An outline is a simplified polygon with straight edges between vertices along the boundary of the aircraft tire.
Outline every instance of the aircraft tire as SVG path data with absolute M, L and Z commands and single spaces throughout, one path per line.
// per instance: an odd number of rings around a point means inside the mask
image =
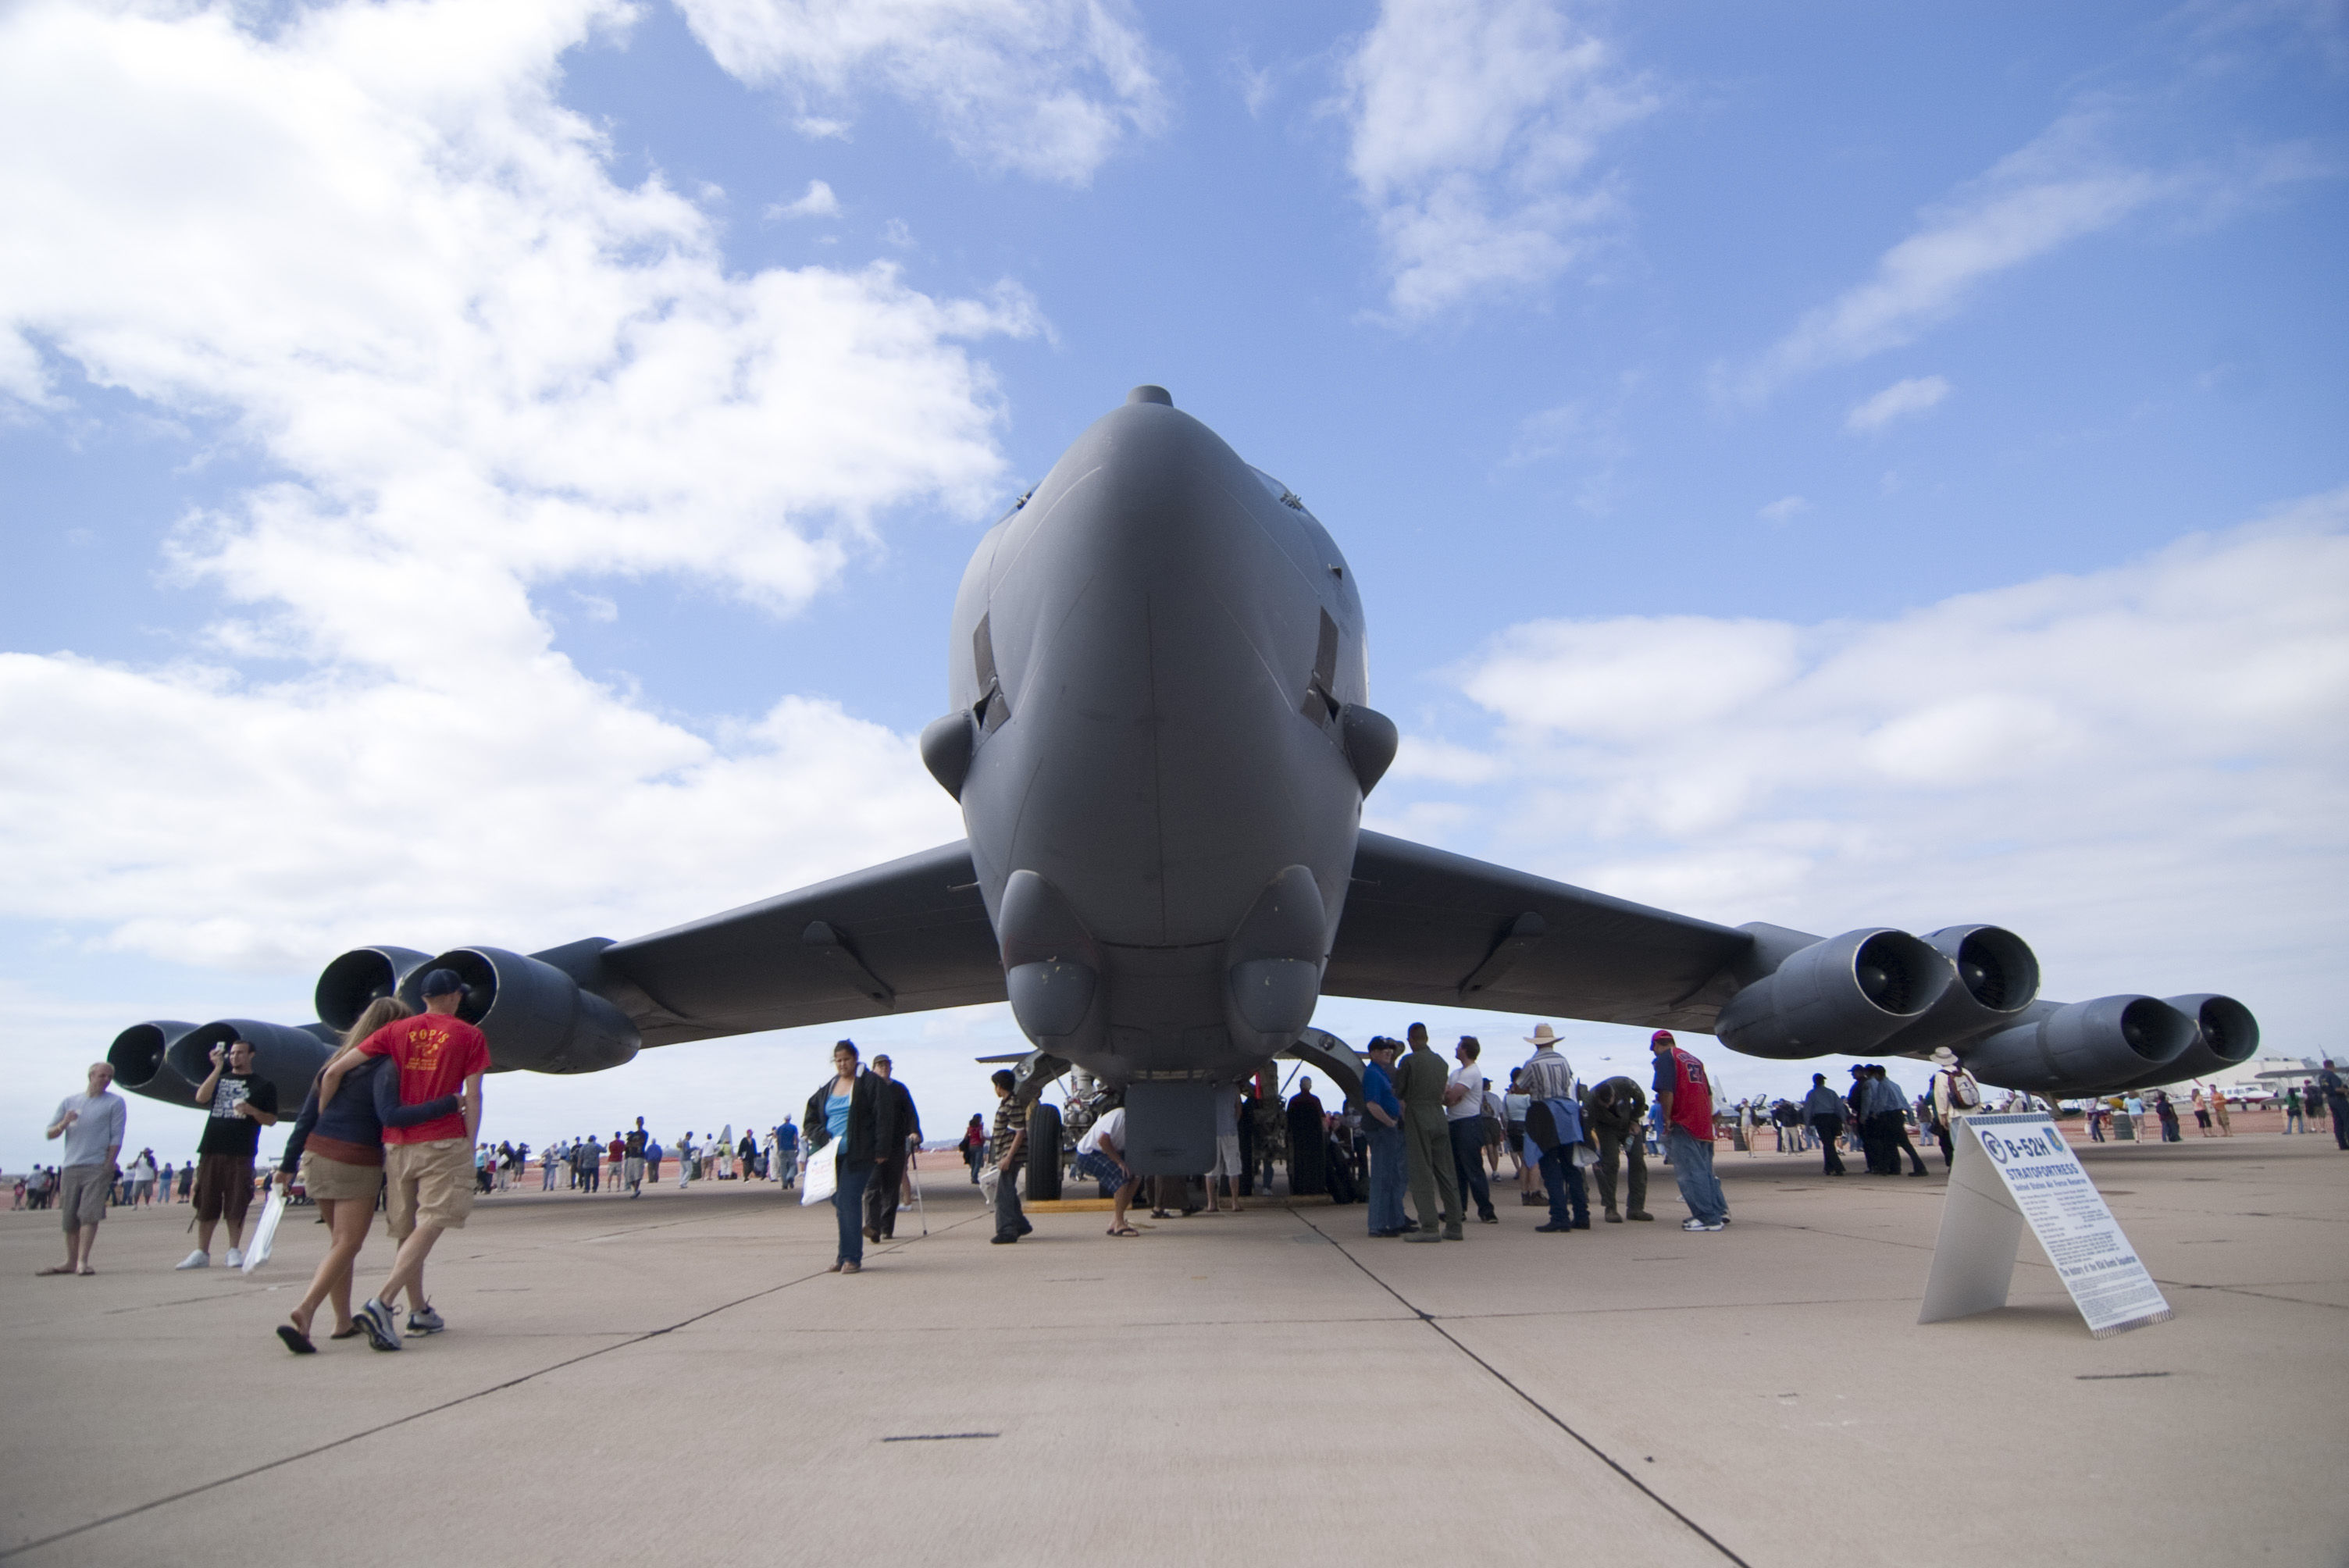
M 1061 1197 L 1063 1168 L 1061 1117 L 1058 1107 L 1039 1100 L 1030 1110 L 1027 1125 L 1029 1155 L 1026 1165 L 1025 1199 L 1030 1202 L 1056 1201 Z

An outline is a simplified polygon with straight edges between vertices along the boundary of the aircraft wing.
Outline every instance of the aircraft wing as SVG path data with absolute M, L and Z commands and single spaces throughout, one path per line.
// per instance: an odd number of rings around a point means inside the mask
M 1002 964 L 966 843 L 959 841 L 601 950 L 605 993 L 635 1021 L 647 1047 L 728 1035 L 1005 1000 Z
M 1728 967 L 1753 945 L 1748 934 L 1366 830 L 1361 833 L 1343 917 L 1323 980 L 1324 994 L 1417 1005 L 1482 1006 L 1504 1012 L 1711 1032 L 1719 1011 L 1736 987 Z

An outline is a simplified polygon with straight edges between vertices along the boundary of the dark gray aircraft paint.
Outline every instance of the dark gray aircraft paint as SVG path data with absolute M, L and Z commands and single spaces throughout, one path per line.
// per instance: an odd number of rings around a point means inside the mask
M 1211 1084 L 1235 1082 L 1284 1051 L 1338 1062 L 1344 1046 L 1308 1026 L 1322 994 L 1715 1033 L 1731 1048 L 1772 1058 L 1955 1049 L 1985 1082 L 2063 1096 L 2173 1081 L 2251 1058 L 2259 1042 L 2251 1013 L 2223 995 L 2117 996 L 2064 1006 L 2038 998 L 2038 962 L 2022 939 L 1993 925 L 1960 924 L 1920 936 L 1873 927 L 1826 939 L 1772 925 L 1718 926 L 1361 830 L 1361 805 L 1395 754 L 1396 727 L 1370 706 L 1364 616 L 1355 581 L 1335 542 L 1299 498 L 1149 386 L 1091 427 L 978 545 L 948 624 L 948 711 L 922 735 L 924 762 L 963 808 L 966 841 L 626 943 L 592 938 L 530 956 L 481 946 L 439 955 L 381 945 L 335 958 L 316 989 L 321 1025 L 263 1030 L 287 1080 L 377 995 L 414 993 L 427 966 L 457 968 L 499 1068 L 579 1073 L 618 1066 L 649 1045 L 1005 1000 L 1037 1050 L 1029 1091 L 1070 1061 L 1123 1088 L 1146 1172 L 1205 1169 Z M 181 1099 L 227 1022 L 134 1025 L 110 1053 L 124 1088 Z

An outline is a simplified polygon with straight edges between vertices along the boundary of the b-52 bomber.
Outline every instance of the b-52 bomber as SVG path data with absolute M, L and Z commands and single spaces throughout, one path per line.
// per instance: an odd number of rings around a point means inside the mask
M 479 945 L 435 955 L 388 944 L 341 954 L 316 986 L 319 1023 L 296 1028 L 243 1019 L 133 1026 L 109 1052 L 123 1088 L 186 1105 L 212 1046 L 242 1034 L 277 1081 L 301 1084 L 375 996 L 414 994 L 430 967 L 455 969 L 468 986 L 460 1013 L 485 1030 L 496 1068 L 581 1074 L 622 1066 L 646 1047 L 1004 1000 L 1030 1044 L 1023 1094 L 1073 1063 L 1126 1095 L 1131 1153 L 1143 1174 L 1182 1174 L 1213 1163 L 1213 1087 L 1252 1076 L 1276 1055 L 1352 1056 L 1309 1023 L 1323 995 L 1706 1032 L 1757 1057 L 1956 1051 L 1983 1082 L 2064 1097 L 2175 1081 L 2249 1060 L 2259 1042 L 2251 1013 L 2224 995 L 2118 995 L 2067 1004 L 2040 999 L 2038 962 L 2024 941 L 1997 925 L 1961 923 L 1923 935 L 1870 927 L 1826 937 L 1760 923 L 1732 929 L 1362 830 L 1361 808 L 1397 751 L 1397 727 L 1370 706 L 1362 599 L 1341 552 L 1298 496 L 1147 385 L 1094 423 L 980 541 L 950 613 L 947 712 L 921 734 L 921 758 L 962 810 L 967 839 L 667 930 L 617 942 L 594 937 L 530 955 Z

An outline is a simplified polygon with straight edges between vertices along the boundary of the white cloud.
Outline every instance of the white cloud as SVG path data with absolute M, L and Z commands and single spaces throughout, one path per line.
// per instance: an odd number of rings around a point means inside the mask
M 957 817 L 900 736 L 801 698 L 711 735 L 694 732 L 584 676 L 558 649 L 532 593 L 572 574 L 672 573 L 781 611 L 825 587 L 876 514 L 910 502 L 973 509 L 1001 481 L 990 377 L 956 340 L 1032 327 L 1025 300 L 945 301 L 909 290 L 892 269 L 729 272 L 704 211 L 659 183 L 616 184 L 592 129 L 553 98 L 562 52 L 625 13 L 592 0 L 492 6 L 408 2 L 318 8 L 256 32 L 231 7 L 142 12 L 27 3 L 0 20 L 0 140 L 44 153 L 0 161 L 0 343 L 43 346 L 25 390 L 59 401 L 57 362 L 160 413 L 222 421 L 278 478 L 181 528 L 171 552 L 177 582 L 227 606 L 194 650 L 162 668 L 17 654 L 0 656 L 0 722 L 14 739 L 0 778 L 0 915 L 64 923 L 78 941 L 207 965 L 307 969 L 348 940 L 554 942 L 595 930 L 624 935 L 957 835 Z M 293 661 L 262 679 L 237 666 L 254 654 Z
M 1489 784 L 1442 835 L 1453 845 L 1597 888 L 1733 923 L 1760 918 L 1826 933 L 1879 922 L 1923 930 L 1969 918 L 2010 923 L 2040 949 L 2052 995 L 2075 998 L 2126 990 L 2234 990 L 2284 1039 L 2330 1026 L 2332 957 L 2349 938 L 2349 511 L 2344 490 L 2222 534 L 2192 537 L 2127 566 L 1960 595 L 1891 620 L 1811 625 L 1671 615 L 1537 623 L 1504 633 L 1464 676 L 1464 692 L 1495 717 Z M 1402 814 L 1438 797 L 1407 783 L 1381 810 Z
M 1791 494 L 1759 508 L 1756 516 L 1775 525 L 1783 525 L 1813 510 L 1812 504 L 1803 496 Z
M 1935 376 L 1899 380 L 1852 407 L 1847 415 L 1846 428 L 1857 432 L 1874 432 L 1899 419 L 1928 412 L 1945 399 L 1951 387 L 1944 377 Z
M 832 188 L 823 180 L 812 180 L 802 196 L 790 203 L 776 203 L 769 209 L 768 215 L 774 218 L 792 219 L 837 217 L 841 211 L 841 206 Z
M 2097 144 L 2098 120 L 2092 115 L 2074 113 L 1924 213 L 1919 229 L 1883 254 L 1872 277 L 1805 316 L 1756 363 L 1742 369 L 1717 367 L 1714 388 L 1723 395 L 1758 401 L 1788 381 L 1826 366 L 1855 362 L 1912 341 L 1958 310 L 1983 281 L 2119 222 L 2147 204 L 2184 188 L 2178 178 L 2128 167 L 2104 154 Z
M 1164 96 L 1147 40 L 1122 0 L 677 0 L 696 36 L 727 71 L 748 84 L 772 87 L 830 105 L 845 104 L 868 78 L 931 113 L 957 151 L 981 165 L 1082 186 L 1129 135 L 1154 133 L 1165 123 Z M 845 134 L 844 114 L 803 118 L 821 135 Z
M 1352 124 L 1350 171 L 1377 222 L 1391 279 L 1389 306 L 1402 319 L 1431 317 L 1487 293 L 1525 290 L 1546 284 L 1568 267 L 1616 216 L 1616 201 L 1605 181 L 1588 177 L 1604 137 L 1651 111 L 1656 99 L 1643 80 L 1619 67 L 1607 44 L 1576 27 L 1551 0 L 1389 0 L 1346 69 L 1346 104 Z

